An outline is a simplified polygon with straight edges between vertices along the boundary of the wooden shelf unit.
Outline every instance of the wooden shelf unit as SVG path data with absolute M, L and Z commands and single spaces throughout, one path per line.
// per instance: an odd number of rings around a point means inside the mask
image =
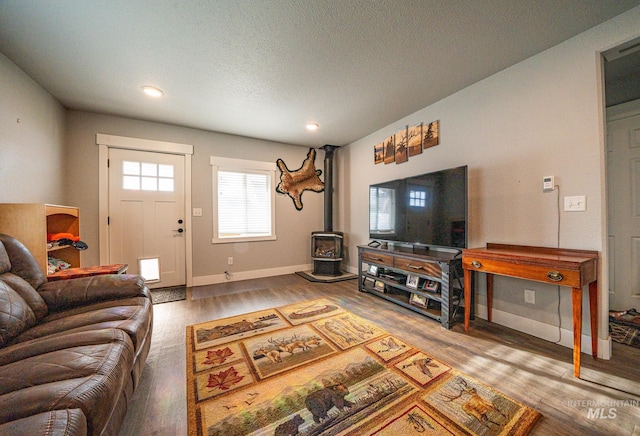
M 0 205 L 0 232 L 10 235 L 21 241 L 34 256 L 46 274 L 49 254 L 68 263 L 73 267 L 81 267 L 79 250 L 72 246 L 56 247 L 49 249 L 47 245 L 47 233 L 70 233 L 74 235 L 79 235 L 79 209 L 74 207 L 37 203 L 6 203 Z
M 458 309 L 462 306 L 463 291 L 462 270 L 461 258 L 457 258 L 458 252 L 446 250 L 430 250 L 422 254 L 397 250 L 392 247 L 388 249 L 378 248 L 367 246 L 358 246 L 359 288 L 360 292 L 367 292 L 417 312 L 428 317 L 439 321 L 443 327 L 450 329 L 457 317 L 462 320 L 463 311 Z M 408 275 L 417 276 L 420 282 L 427 280 L 439 283 L 439 288 L 438 292 L 427 291 L 419 287 L 415 288 L 407 286 L 406 281 Z M 383 275 L 370 273 L 368 268 L 372 265 L 384 270 L 386 274 L 395 275 L 397 279 Z M 377 281 L 384 285 L 384 289 L 376 289 L 373 285 Z M 424 301 L 426 305 L 422 306 L 410 301 L 414 299 Z

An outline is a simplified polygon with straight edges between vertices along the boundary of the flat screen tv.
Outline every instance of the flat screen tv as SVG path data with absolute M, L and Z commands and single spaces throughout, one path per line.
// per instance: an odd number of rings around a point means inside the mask
M 369 192 L 369 236 L 371 240 L 395 242 L 416 245 L 467 248 L 467 205 L 468 201 L 467 186 L 467 166 L 453 168 L 381 183 L 370 185 Z

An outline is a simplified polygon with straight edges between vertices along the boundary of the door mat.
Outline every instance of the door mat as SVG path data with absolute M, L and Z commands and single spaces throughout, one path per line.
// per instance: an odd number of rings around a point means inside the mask
M 447 365 L 445 356 L 434 356 L 383 330 L 374 324 L 345 310 L 330 300 L 323 298 L 192 325 L 186 327 L 188 435 L 404 435 L 415 434 L 480 435 L 527 435 L 541 415 L 533 409 Z
M 640 313 L 634 309 L 630 309 L 622 312 L 614 311 L 609 311 L 609 332 L 612 339 L 616 342 L 640 348 Z
M 332 283 L 347 280 L 356 279 L 359 275 L 346 272 L 342 272 L 340 276 L 332 276 L 312 274 L 314 273 L 310 271 L 302 272 L 301 270 L 300 272 L 296 272 L 296 274 L 312 282 Z
M 186 286 L 180 286 L 178 287 L 171 287 L 163 288 L 151 289 L 151 296 L 153 304 L 158 304 L 177 301 L 186 300 Z

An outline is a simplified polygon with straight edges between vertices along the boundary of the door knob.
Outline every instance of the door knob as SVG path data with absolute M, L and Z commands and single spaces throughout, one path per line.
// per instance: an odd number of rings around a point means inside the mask
M 182 218 L 181 220 L 180 218 L 178 221 L 178 224 L 182 224 L 183 222 Z
M 172 230 L 175 231 L 176 231 L 180 233 L 184 232 L 184 229 L 180 228 Z

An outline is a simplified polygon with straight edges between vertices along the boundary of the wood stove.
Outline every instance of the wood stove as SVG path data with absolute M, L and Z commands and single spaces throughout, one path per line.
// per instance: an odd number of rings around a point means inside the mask
M 320 231 L 312 232 L 311 249 L 311 256 L 314 264 L 313 273 L 315 275 L 338 276 L 342 275 L 341 264 L 343 257 L 343 242 L 344 236 L 343 232 L 333 232 L 333 209 L 332 205 L 333 195 L 333 154 L 337 146 L 329 145 L 325 145 L 321 148 L 325 151 L 324 166 L 325 177 L 324 196 L 324 231 Z
M 313 274 L 318 275 L 338 276 L 342 274 L 341 270 L 341 266 L 343 251 L 343 232 L 329 232 L 319 231 L 317 232 L 312 232 L 311 249 L 311 255 L 314 265 Z

